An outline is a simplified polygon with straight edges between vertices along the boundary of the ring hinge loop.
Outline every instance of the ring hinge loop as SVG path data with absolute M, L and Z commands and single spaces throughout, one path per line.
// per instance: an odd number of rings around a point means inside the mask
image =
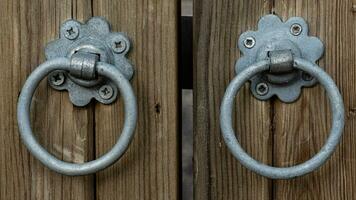
M 78 78 L 83 79 L 89 80 L 96 79 L 96 62 L 99 61 L 99 55 L 91 53 L 83 52 L 77 52 L 71 56 L 71 67 L 69 71 L 71 75 L 72 75 Z
M 291 51 L 289 50 L 277 50 L 273 51 L 269 51 L 268 53 L 268 57 L 270 61 L 270 67 L 269 72 L 276 74 L 280 74 L 292 72 L 295 69 L 293 65 L 294 63 L 293 55 Z
M 344 116 L 344 106 L 342 98 L 338 89 L 332 78 L 317 65 L 314 63 L 323 55 L 324 47 L 321 41 L 317 37 L 308 37 L 308 25 L 301 17 L 294 17 L 284 22 L 276 15 L 268 15 L 263 17 L 259 21 L 257 31 L 248 31 L 241 34 L 239 39 L 238 46 L 242 54 L 235 67 L 237 75 L 228 86 L 225 93 L 221 104 L 220 119 L 220 126 L 223 138 L 227 146 L 236 159 L 238 159 L 243 166 L 263 176 L 275 179 L 287 179 L 303 175 L 309 173 L 318 168 L 327 161 L 335 149 L 341 138 L 345 121 Z M 275 95 L 283 102 L 290 103 L 298 99 L 301 93 L 301 87 L 313 86 L 318 81 L 325 89 L 331 103 L 333 118 L 330 134 L 326 142 L 319 152 L 306 162 L 290 167 L 274 167 L 266 165 L 257 161 L 244 151 L 236 137 L 232 125 L 232 110 L 234 106 L 234 99 L 237 93 L 246 81 L 250 81 L 252 85 L 250 89 L 255 97 L 260 100 L 267 100 Z
M 345 121 L 343 100 L 339 91 L 336 85 L 333 81 L 331 77 L 318 66 L 306 60 L 299 58 L 294 58 L 294 68 L 304 71 L 317 78 L 319 82 L 325 89 L 331 104 L 332 118 L 332 126 L 329 137 L 324 145 L 317 154 L 307 161 L 301 164 L 295 166 L 283 168 L 279 167 L 272 167 L 261 163 L 257 161 L 244 151 L 236 137 L 232 125 L 232 111 L 234 104 L 234 99 L 237 93 L 241 88 L 250 78 L 259 73 L 269 70 L 270 61 L 266 60 L 260 61 L 253 64 L 238 74 L 231 82 L 227 88 L 221 104 L 220 119 L 220 124 L 222 135 L 227 146 L 236 159 L 238 159 L 243 166 L 263 176 L 274 179 L 288 179 L 304 175 L 315 170 L 325 163 L 330 157 L 336 148 L 341 138 Z
M 45 49 L 47 61 L 40 65 L 30 74 L 21 91 L 19 98 L 17 110 L 17 117 L 20 135 L 25 145 L 32 154 L 40 161 L 49 168 L 59 173 L 74 176 L 91 174 L 110 166 L 122 156 L 128 147 L 133 138 L 137 120 L 137 106 L 136 99 L 129 81 L 133 75 L 133 67 L 125 56 L 128 52 L 130 47 L 129 39 L 122 33 L 111 32 L 109 24 L 105 19 L 98 17 L 93 17 L 84 24 L 74 20 L 69 20 L 64 23 L 61 28 L 61 35 L 59 39 L 49 43 Z M 111 150 L 102 156 L 95 160 L 80 164 L 70 163 L 62 161 L 53 156 L 38 143 L 32 131 L 30 123 L 30 107 L 32 98 L 35 91 L 41 80 L 48 76 L 48 81 L 51 86 L 58 90 L 68 90 L 70 99 L 73 104 L 77 106 L 86 106 L 93 98 L 104 104 L 110 104 L 115 100 L 119 92 L 125 106 L 125 112 L 123 129 L 118 140 Z M 121 45 L 113 45 L 117 43 Z
M 55 70 L 60 70 L 69 71 L 71 67 L 70 60 L 67 58 L 58 58 L 47 61 L 39 66 L 30 74 L 21 91 L 18 102 L 17 115 L 19 130 L 23 142 L 27 148 L 32 154 L 36 158 L 49 168 L 59 173 L 72 176 L 92 174 L 111 165 L 119 159 L 125 152 L 133 138 L 137 120 L 137 106 L 136 99 L 131 86 L 129 82 L 121 72 L 109 64 L 98 62 L 96 67 L 98 75 L 106 77 L 113 81 L 119 89 L 124 103 L 125 109 L 124 122 L 123 129 L 116 143 L 110 151 L 95 160 L 80 164 L 77 164 L 65 162 L 58 159 L 46 151 L 36 139 L 32 131 L 30 123 L 30 111 L 31 101 L 34 93 L 41 80 L 47 76 L 51 72 Z

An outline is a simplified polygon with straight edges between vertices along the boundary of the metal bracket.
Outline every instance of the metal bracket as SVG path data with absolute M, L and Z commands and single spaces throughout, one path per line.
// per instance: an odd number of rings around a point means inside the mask
M 52 72 L 48 77 L 48 82 L 54 89 L 61 90 L 67 90 L 72 103 L 77 106 L 86 106 L 93 98 L 104 104 L 109 104 L 115 101 L 119 91 L 113 82 L 102 77 L 96 77 L 92 72 L 96 62 L 106 62 L 117 68 L 129 81 L 133 77 L 134 69 L 129 60 L 125 57 L 130 48 L 130 42 L 127 36 L 123 33 L 111 32 L 109 24 L 104 18 L 98 17 L 93 17 L 84 24 L 74 20 L 69 20 L 63 23 L 60 29 L 60 37 L 56 40 L 48 43 L 45 49 L 45 53 L 47 60 L 62 57 L 66 57 L 71 58 L 71 67 L 74 69 L 69 72 L 60 70 Z
M 264 72 L 257 75 L 250 79 L 251 83 L 251 91 L 256 98 L 260 100 L 267 100 L 275 95 L 282 101 L 288 103 L 295 101 L 300 96 L 302 87 L 310 87 L 315 85 L 317 80 L 306 73 L 291 67 L 284 67 L 293 64 L 293 57 L 299 57 L 314 63 L 322 57 L 324 50 L 324 44 L 316 37 L 308 36 L 308 25 L 302 17 L 293 17 L 284 22 L 276 15 L 267 15 L 258 20 L 258 31 L 248 31 L 241 34 L 238 42 L 238 46 L 243 56 L 236 62 L 235 69 L 237 74 L 250 66 L 257 61 L 265 59 L 270 59 L 271 67 L 270 71 Z

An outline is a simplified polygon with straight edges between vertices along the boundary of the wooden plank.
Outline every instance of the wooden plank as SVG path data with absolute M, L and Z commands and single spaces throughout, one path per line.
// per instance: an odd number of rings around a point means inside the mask
M 239 58 L 239 51 L 236 46 L 239 35 L 244 31 L 257 29 L 257 22 L 260 17 L 271 12 L 272 1 L 242 0 L 195 0 L 194 5 L 194 87 L 194 149 L 195 181 L 194 185 L 195 199 L 199 200 L 224 199 L 269 199 L 271 182 L 243 168 L 227 149 L 221 136 L 219 122 L 220 103 L 227 86 L 235 75 L 234 68 L 235 61 Z M 271 153 L 272 153 L 271 120 L 270 103 L 256 100 L 251 94 L 246 83 L 246 87 L 241 90 L 236 100 L 236 108 L 234 126 L 243 147 L 255 158 L 265 163 L 270 164 L 272 160 Z
M 309 175 L 286 181 L 276 181 L 274 185 L 274 199 L 356 199 L 356 171 L 355 148 L 356 141 L 355 132 L 356 124 L 355 111 L 356 93 L 355 89 L 356 81 L 356 22 L 356 15 L 351 8 L 356 2 L 351 0 L 327 0 L 323 1 L 311 0 L 275 0 L 275 12 L 285 19 L 294 16 L 302 16 L 309 22 L 310 34 L 321 38 L 326 47 L 324 56 L 319 65 L 327 71 L 336 82 L 341 91 L 345 102 L 346 118 L 346 125 L 342 141 L 337 150 L 328 162 L 319 170 Z M 284 104 L 276 101 L 275 108 L 275 123 L 274 164 L 278 166 L 288 166 L 306 161 L 321 148 L 329 134 L 331 120 L 331 116 L 327 98 L 323 89 L 319 86 L 310 89 L 303 89 L 302 96 L 295 104 Z
M 0 199 L 39 199 L 94 199 L 94 176 L 78 177 L 73 178 L 59 175 L 47 169 L 28 152 L 20 140 L 16 122 L 16 105 L 19 92 L 25 80 L 32 70 L 45 60 L 44 55 L 44 47 L 47 42 L 58 38 L 60 24 L 71 18 L 86 19 L 92 15 L 90 2 L 83 0 L 51 1 L 33 1 L 5 0 L 0 3 L 1 26 L 0 35 L 0 43 L 2 50 L 0 64 L 0 92 L 0 142 Z M 73 107 L 69 100 L 67 93 L 55 91 L 47 85 L 47 81 L 43 81 L 33 99 L 32 122 L 33 129 L 41 143 L 52 153 L 62 160 L 80 163 L 92 158 L 93 152 L 93 107 L 81 109 Z
M 124 156 L 112 167 L 98 174 L 96 178 L 97 189 L 96 194 L 97 199 L 137 199 L 174 200 L 179 198 L 179 182 L 178 173 L 179 169 L 178 136 L 178 115 L 179 101 L 177 79 L 177 44 L 178 1 L 148 0 L 137 1 L 127 0 L 93 0 L 94 15 L 107 17 L 111 24 L 114 31 L 123 31 L 132 39 L 132 47 L 129 58 L 136 67 L 136 72 L 132 82 L 138 102 L 138 121 L 135 138 Z M 96 156 L 100 156 L 111 148 L 119 136 L 123 122 L 123 105 L 120 98 L 113 106 L 97 105 L 95 109 L 96 115 Z

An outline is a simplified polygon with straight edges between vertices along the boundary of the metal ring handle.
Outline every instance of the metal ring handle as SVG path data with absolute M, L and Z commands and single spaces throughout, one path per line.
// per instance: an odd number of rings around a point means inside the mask
M 40 81 L 51 72 L 55 70 L 70 70 L 70 60 L 67 58 L 55 58 L 57 59 L 50 60 L 40 65 L 30 74 L 23 87 L 19 98 L 17 114 L 18 124 L 21 137 L 25 145 L 31 153 L 47 167 L 59 173 L 72 176 L 92 174 L 111 165 L 123 155 L 133 138 L 137 120 L 137 106 L 136 99 L 131 86 L 129 82 L 120 71 L 111 65 L 103 62 L 98 62 L 96 66 L 96 70 L 98 74 L 109 78 L 117 85 L 121 93 L 124 102 L 125 108 L 124 124 L 122 132 L 116 143 L 111 150 L 99 158 L 95 160 L 81 164 L 70 163 L 62 161 L 58 159 L 46 151 L 37 141 L 31 129 L 30 120 L 30 106 L 33 95 Z
M 274 179 L 288 179 L 304 175 L 313 171 L 318 168 L 327 161 L 334 151 L 341 138 L 345 121 L 344 116 L 344 106 L 342 98 L 336 85 L 328 74 L 315 64 L 300 58 L 294 58 L 294 67 L 304 71 L 317 78 L 326 91 L 331 104 L 332 112 L 332 127 L 328 138 L 325 144 L 318 153 L 306 162 L 290 167 L 282 168 L 269 166 L 255 160 L 250 155 L 246 153 L 239 143 L 235 135 L 232 125 L 232 113 L 234 98 L 245 82 L 258 73 L 269 70 L 269 61 L 265 60 L 257 62 L 244 70 L 235 77 L 229 85 L 222 100 L 220 118 L 220 124 L 223 138 L 229 149 L 235 157 L 242 165 L 260 175 Z

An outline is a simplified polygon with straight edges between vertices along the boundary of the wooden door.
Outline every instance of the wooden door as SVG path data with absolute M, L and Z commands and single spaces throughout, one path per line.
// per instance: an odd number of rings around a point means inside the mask
M 75 199 L 79 200 L 104 199 L 138 199 L 173 200 L 179 198 L 178 116 L 177 39 L 178 6 L 177 1 L 144 0 L 140 1 L 124 0 L 74 0 L 50 1 L 33 0 L 29 1 L 15 0 L 2 0 L 0 4 L 1 27 L 0 34 L 1 51 L 0 56 L 0 185 L 0 199 L 14 200 L 23 199 Z M 60 25 L 67 19 L 76 19 L 83 22 L 93 16 L 103 16 L 110 22 L 113 31 L 125 32 L 132 41 L 132 48 L 129 57 L 136 69 L 132 83 L 138 102 L 138 122 L 134 139 L 125 155 L 113 166 L 94 175 L 75 177 L 63 176 L 49 170 L 33 157 L 24 146 L 19 137 L 16 119 L 16 105 L 19 92 L 28 75 L 44 60 L 44 48 L 47 42 L 58 38 Z M 69 162 L 81 163 L 98 157 L 110 149 L 120 134 L 123 121 L 123 106 L 120 98 L 112 105 L 102 105 L 98 103 L 92 103 L 87 107 L 79 108 L 72 105 L 66 92 L 55 91 L 49 87 L 44 79 L 33 98 L 31 116 L 33 129 L 41 143 L 56 157 Z
M 351 0 L 196 0 L 194 8 L 194 104 L 195 144 L 194 148 L 195 182 L 195 200 L 236 199 L 290 199 L 356 199 L 356 193 L 356 128 L 355 108 L 356 98 L 356 9 L 356 1 Z M 227 85 L 235 76 L 234 65 L 240 54 L 237 48 L 237 40 L 240 34 L 248 30 L 257 30 L 258 18 L 271 13 L 278 15 L 284 20 L 294 16 L 300 16 L 306 19 L 309 24 L 310 34 L 319 37 L 325 44 L 325 54 L 318 64 L 334 79 L 344 98 L 346 114 L 346 123 L 343 138 L 336 151 L 328 162 L 318 170 L 308 175 L 290 180 L 271 180 L 257 175 L 242 167 L 227 149 L 221 136 L 219 124 L 220 104 Z M 289 104 L 282 103 L 278 100 L 258 101 L 251 95 L 247 85 L 241 90 L 236 99 L 234 127 L 244 148 L 255 158 L 266 164 L 283 167 L 290 166 L 305 161 L 317 152 L 324 143 L 330 129 L 331 116 L 327 98 L 323 89 L 319 86 L 303 89 L 301 97 L 295 103 Z

